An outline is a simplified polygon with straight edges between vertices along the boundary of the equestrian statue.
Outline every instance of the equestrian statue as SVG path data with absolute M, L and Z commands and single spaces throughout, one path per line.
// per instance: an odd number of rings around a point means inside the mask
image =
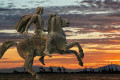
M 53 52 L 54 53 L 58 53 L 62 55 L 65 54 L 70 54 L 72 53 L 76 55 L 78 62 L 79 60 L 79 65 L 83 66 L 83 62 L 82 62 L 81 58 L 85 57 L 84 56 L 83 50 L 78 42 L 75 42 L 68 44 L 66 40 L 66 36 L 64 30 L 61 28 L 69 26 L 69 20 L 60 17 L 55 14 L 50 14 L 48 21 L 48 33 L 46 34 L 44 30 L 44 22 L 42 17 L 43 11 L 43 7 L 37 7 L 35 14 L 32 14 L 24 15 L 18 22 L 14 27 L 18 32 L 26 35 L 28 34 L 28 30 L 31 24 L 33 24 L 35 28 L 35 34 L 32 36 L 26 39 L 21 40 L 19 43 L 14 42 L 9 40 L 4 42 L 0 48 L 0 59 L 1 59 L 5 52 L 8 48 L 14 45 L 17 47 L 17 50 L 20 56 L 21 57 L 25 60 L 24 65 L 25 68 L 27 72 L 28 72 L 34 76 L 35 76 L 36 79 L 40 79 L 40 75 L 34 71 L 33 71 L 32 67 L 34 58 L 36 56 L 40 56 L 39 61 L 44 65 L 45 65 L 44 61 L 44 57 L 47 56 L 52 57 Z M 79 54 L 78 52 L 74 50 L 71 50 L 69 49 L 75 46 L 77 46 L 79 50 Z

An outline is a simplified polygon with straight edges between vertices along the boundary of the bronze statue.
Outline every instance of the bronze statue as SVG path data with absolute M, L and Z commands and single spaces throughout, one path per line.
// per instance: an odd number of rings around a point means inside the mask
M 47 55 L 51 57 L 51 54 L 55 53 L 59 53 L 63 55 L 64 54 L 69 54 L 74 53 L 76 56 L 79 62 L 79 65 L 83 66 L 83 63 L 81 59 L 82 58 L 84 57 L 83 51 L 81 47 L 78 42 L 70 43 L 72 44 L 67 44 L 66 37 L 66 36 L 62 28 L 62 27 L 69 26 L 69 21 L 65 19 L 63 19 L 59 16 L 56 16 L 56 14 L 51 14 L 48 21 L 48 34 L 46 35 L 44 34 L 43 29 L 43 21 L 39 13 L 42 14 L 43 8 L 41 11 L 41 7 L 38 7 L 36 11 L 39 14 L 23 16 L 20 21 L 16 24 L 15 28 L 16 28 L 18 32 L 25 34 L 27 34 L 28 29 L 30 25 L 31 24 L 33 23 L 34 24 L 36 29 L 35 30 L 35 35 L 29 38 L 25 39 L 24 39 L 18 43 L 17 43 L 13 41 L 7 41 L 3 43 L 0 49 L 0 57 L 1 59 L 3 55 L 6 50 L 10 47 L 14 45 L 18 46 L 17 47 L 17 50 L 20 56 L 25 60 L 24 67 L 26 68 L 27 72 L 31 73 L 36 79 L 40 79 L 40 77 L 37 73 L 32 70 L 33 60 L 35 56 L 41 56 L 40 59 L 39 59 L 42 64 L 45 65 L 44 62 L 44 57 Z M 79 49 L 80 55 L 74 50 L 68 50 L 74 46 L 77 46 Z M 47 52 L 46 50 L 47 48 Z
M 33 22 L 34 28 L 35 26 L 35 31 L 36 35 L 33 37 L 37 39 L 41 38 L 45 40 L 46 44 L 46 46 L 44 47 L 46 47 L 43 53 L 51 57 L 50 53 L 49 55 L 49 51 L 48 48 L 49 50 L 49 45 L 51 40 L 50 36 L 46 35 L 43 30 L 44 28 L 44 23 L 41 15 L 43 14 L 43 7 L 37 7 L 35 14 L 31 14 L 23 16 L 20 20 L 15 26 L 15 29 L 19 32 L 24 34 L 27 35 L 28 31 L 28 29 Z M 39 50 L 39 48 L 36 49 Z

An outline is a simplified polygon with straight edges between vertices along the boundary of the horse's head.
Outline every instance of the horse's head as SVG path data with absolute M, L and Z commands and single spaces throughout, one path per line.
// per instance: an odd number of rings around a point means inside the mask
M 63 32 L 62 26 L 63 27 L 68 27 L 69 25 L 69 20 L 67 19 L 61 18 L 61 16 L 56 16 L 56 14 L 50 14 L 48 21 L 48 33 L 51 32 Z
M 62 18 L 62 22 L 61 27 L 69 27 L 70 24 L 68 19 L 66 19 Z

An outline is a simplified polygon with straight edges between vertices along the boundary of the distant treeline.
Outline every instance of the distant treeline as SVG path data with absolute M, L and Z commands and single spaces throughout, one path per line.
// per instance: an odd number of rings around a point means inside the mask
M 53 68 L 55 67 L 51 67 L 51 66 L 47 68 L 49 70 L 45 70 L 47 69 L 41 66 L 39 69 L 38 73 L 120 73 L 120 71 L 116 66 L 115 64 L 115 66 L 112 64 L 102 67 L 98 68 L 97 71 L 93 68 L 86 68 L 86 67 L 83 69 L 79 69 L 78 71 L 71 69 L 67 69 L 63 67 L 56 67 L 56 69 Z M 14 71 L 13 73 L 28 73 L 26 71 L 22 72 L 19 72 L 15 70 Z M 71 70 L 71 71 L 70 72 L 70 70 Z

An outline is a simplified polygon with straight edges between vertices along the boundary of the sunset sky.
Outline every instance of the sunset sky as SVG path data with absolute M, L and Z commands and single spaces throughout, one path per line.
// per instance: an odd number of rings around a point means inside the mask
M 68 43 L 71 43 L 76 41 L 79 42 L 83 49 L 85 55 L 83 59 L 84 66 L 82 67 L 79 65 L 76 57 L 74 54 L 70 54 L 62 55 L 55 53 L 52 58 L 46 56 L 45 59 L 45 67 L 54 66 L 64 67 L 67 68 L 72 69 L 83 68 L 87 67 L 88 68 L 96 68 L 108 65 L 112 63 L 112 64 L 116 64 L 120 65 L 120 9 L 104 8 L 105 7 L 99 8 L 88 7 L 91 6 L 87 3 L 81 5 L 89 6 L 87 7 L 89 8 L 80 7 L 81 4 L 76 3 L 80 0 L 70 0 L 75 3 L 73 5 L 69 3 L 68 4 L 58 5 L 58 7 L 56 7 L 56 5 L 50 5 L 53 7 L 46 7 L 47 6 L 45 5 L 51 4 L 52 0 L 49 0 L 49 2 L 44 2 L 44 5 L 42 3 L 42 1 L 46 1 L 47 0 L 43 0 L 41 1 L 42 6 L 43 6 L 45 7 L 44 14 L 43 16 L 46 22 L 50 13 L 56 13 L 61 16 L 70 20 L 70 27 L 67 27 L 63 28 L 66 34 L 66 36 Z M 13 27 L 16 23 L 23 15 L 28 14 L 34 13 L 34 11 L 37 5 L 35 4 L 31 4 L 35 6 L 31 6 L 27 2 L 26 6 L 21 2 L 19 6 L 15 5 L 18 3 L 16 3 L 12 0 L 12 2 L 7 1 L 2 3 L 4 4 L 0 6 L 0 18 L 1 16 L 0 25 L 0 44 L 1 44 L 6 40 L 13 40 L 17 42 L 18 42 L 23 39 L 32 36 L 34 31 L 34 27 L 31 26 L 28 36 L 23 35 L 18 33 L 17 32 Z M 18 54 L 15 46 L 13 46 L 6 51 L 4 55 L 0 61 L 0 69 L 4 68 L 8 68 L 23 67 L 24 63 L 24 61 Z M 44 66 L 38 61 L 39 57 L 35 57 L 34 62 L 34 66 Z M 72 50 L 76 50 L 78 53 L 78 48 L 73 46 Z M 12 4 L 14 4 L 14 6 L 10 7 L 8 7 Z M 47 28 L 46 26 L 47 22 L 45 24 L 45 28 Z M 63 2 L 62 1 L 58 3 L 58 4 Z M 29 1 L 30 3 L 30 0 L 26 0 Z M 54 1 L 52 2 L 55 4 Z M 25 7 L 22 6 L 24 5 Z M 51 11 L 48 10 L 50 9 Z

